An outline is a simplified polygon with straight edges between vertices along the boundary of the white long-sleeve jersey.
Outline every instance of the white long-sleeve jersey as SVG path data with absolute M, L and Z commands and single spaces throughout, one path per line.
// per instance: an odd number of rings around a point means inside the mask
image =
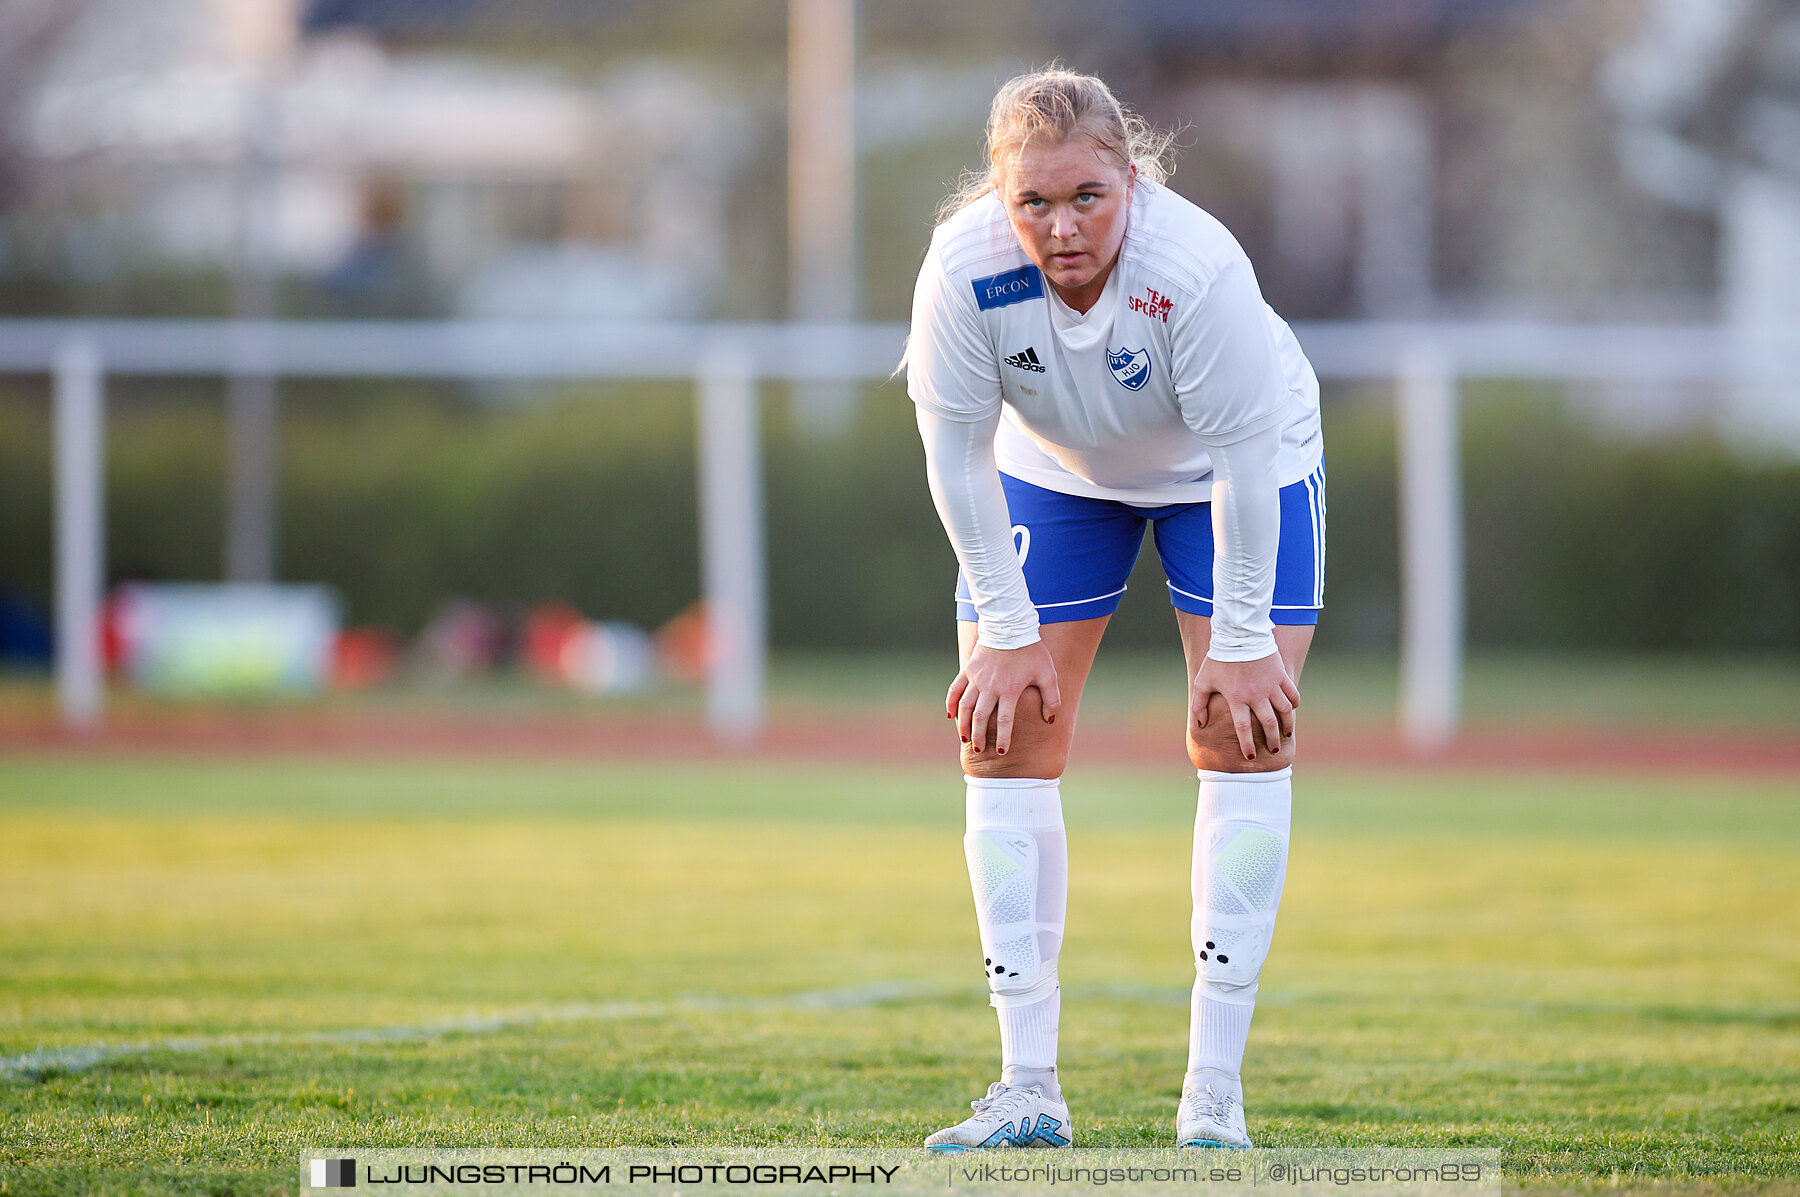
M 1269 611 L 1279 527 L 1278 488 L 1310 475 L 1322 458 L 1317 381 L 1289 328 L 1263 300 L 1242 247 L 1216 219 L 1164 187 L 1139 183 L 1134 193 L 1118 261 L 1096 306 L 1081 315 L 1062 304 L 1020 246 L 998 197 L 990 193 L 937 228 L 918 280 L 907 357 L 909 393 L 919 408 L 932 489 L 981 618 L 981 642 L 1010 648 L 1035 641 L 1037 621 L 1012 546 L 1003 493 L 981 473 L 996 469 L 1048 489 L 1146 506 L 1212 500 L 1217 541 L 1212 655 L 1223 660 L 1253 660 L 1274 651 Z

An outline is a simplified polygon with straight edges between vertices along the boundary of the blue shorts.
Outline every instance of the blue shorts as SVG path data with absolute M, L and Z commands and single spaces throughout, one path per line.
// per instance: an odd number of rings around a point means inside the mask
M 1168 580 L 1171 602 L 1180 611 L 1212 617 L 1214 552 L 1210 502 L 1145 507 L 1057 492 L 1002 474 L 1014 540 L 1041 623 L 1073 621 L 1113 614 L 1117 608 L 1141 548 L 1146 520 L 1153 526 L 1156 547 Z M 1306 478 L 1280 489 L 1281 529 L 1271 614 L 1274 624 L 1315 625 L 1323 602 L 1326 509 L 1324 466 Z M 972 622 L 977 619 L 965 578 L 958 574 L 957 619 Z

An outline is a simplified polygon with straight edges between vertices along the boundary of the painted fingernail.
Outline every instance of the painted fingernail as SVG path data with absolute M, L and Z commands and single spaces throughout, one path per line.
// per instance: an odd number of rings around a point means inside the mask
M 997 748 L 997 755 L 1005 755 L 1007 750 L 1004 748 Z
M 1055 716 L 1052 714 L 1046 716 L 1046 722 L 1052 724 L 1055 722 Z

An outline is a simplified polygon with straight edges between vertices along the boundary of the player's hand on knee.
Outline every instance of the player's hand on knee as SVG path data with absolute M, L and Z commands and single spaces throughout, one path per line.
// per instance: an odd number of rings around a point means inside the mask
M 1016 649 L 1003 649 L 977 644 L 946 695 L 946 714 L 957 721 L 962 742 L 984 746 L 991 722 L 997 754 L 1005 755 L 1010 746 L 1020 697 L 1029 687 L 1039 689 L 1045 722 L 1052 723 L 1061 703 L 1053 659 L 1047 647 L 1041 641 Z
M 1204 659 L 1191 687 L 1190 718 L 1196 730 L 1206 728 L 1208 719 L 1207 707 L 1213 694 L 1218 694 L 1226 702 L 1244 760 L 1256 760 L 1256 732 L 1260 729 L 1264 745 L 1271 754 L 1277 754 L 1294 733 L 1294 713 L 1300 701 L 1299 691 L 1289 676 L 1279 652 L 1253 661 L 1218 661 L 1209 656 Z

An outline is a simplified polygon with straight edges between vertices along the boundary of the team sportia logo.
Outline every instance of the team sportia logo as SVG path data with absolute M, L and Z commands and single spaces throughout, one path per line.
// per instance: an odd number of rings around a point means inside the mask
M 1172 301 L 1154 289 L 1146 287 L 1145 297 L 1131 296 L 1127 301 L 1129 310 L 1141 313 L 1160 320 L 1166 324 L 1172 307 Z

